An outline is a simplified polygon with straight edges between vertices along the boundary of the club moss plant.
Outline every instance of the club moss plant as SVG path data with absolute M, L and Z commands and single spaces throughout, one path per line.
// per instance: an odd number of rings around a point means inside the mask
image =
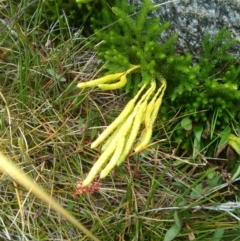
M 187 82 L 194 80 L 194 72 L 197 68 L 189 68 L 191 58 L 190 55 L 184 57 L 175 55 L 173 47 L 173 43 L 177 36 L 173 36 L 162 45 L 158 44 L 158 39 L 161 34 L 170 24 L 167 23 L 160 25 L 158 18 L 148 18 L 148 13 L 156 8 L 148 1 L 144 1 L 139 15 L 135 19 L 130 16 L 127 3 L 123 1 L 112 8 L 113 13 L 118 19 L 117 27 L 106 33 L 96 30 L 97 37 L 102 39 L 102 42 L 98 45 L 99 57 L 106 60 L 105 68 L 107 71 L 105 76 L 91 81 L 77 84 L 79 88 L 93 87 L 96 86 L 105 90 L 122 88 L 126 91 L 131 91 L 134 96 L 114 122 L 92 143 L 91 147 L 94 148 L 106 141 L 102 149 L 102 153 L 85 180 L 83 182 L 83 187 L 89 185 L 94 179 L 100 170 L 103 169 L 99 177 L 103 178 L 110 172 L 113 167 L 122 163 L 131 151 L 132 147 L 138 152 L 145 148 L 151 139 L 153 127 L 167 86 L 164 71 L 165 68 L 172 68 L 172 64 L 176 61 L 181 63 L 181 68 L 177 68 L 175 72 L 186 77 Z M 139 134 L 141 129 L 143 129 L 142 134 Z
M 174 42 L 178 39 L 176 34 L 163 41 L 161 39 L 161 35 L 171 25 L 167 22 L 160 23 L 159 18 L 151 16 L 151 12 L 160 6 L 155 6 L 148 0 L 144 0 L 140 10 L 128 5 L 127 1 L 116 1 L 116 6 L 112 7 L 108 12 L 106 8 L 101 10 L 103 22 L 109 21 L 108 30 L 99 28 L 98 19 L 92 18 L 92 26 L 95 32 L 94 38 L 100 41 L 95 47 L 99 58 L 104 61 L 103 73 L 104 77 L 78 84 L 78 88 L 97 87 L 104 90 L 120 89 L 128 93 L 133 97 L 115 121 L 92 143 L 91 147 L 96 148 L 102 143 L 101 155 L 90 171 L 87 177 L 83 182 L 83 186 L 88 186 L 100 171 L 100 178 L 105 178 L 115 165 L 120 165 L 132 151 L 139 152 L 145 149 L 151 140 L 154 126 L 159 110 L 161 119 L 166 121 L 170 116 L 167 110 L 171 105 L 178 109 L 182 109 L 182 114 L 192 117 L 193 122 L 198 125 L 213 119 L 211 112 L 217 111 L 217 118 L 222 124 L 221 129 L 225 128 L 230 119 L 236 118 L 239 114 L 239 108 L 233 108 L 232 101 L 239 101 L 240 92 L 238 91 L 240 70 L 239 65 L 235 65 L 235 59 L 225 52 L 235 44 L 237 40 L 232 40 L 230 35 L 224 27 L 214 40 L 210 40 L 210 35 L 206 35 L 203 44 L 203 54 L 201 60 L 197 63 L 193 63 L 191 54 L 181 55 L 176 54 Z M 183 141 L 183 146 L 188 147 L 188 141 Z M 160 108 L 163 103 L 163 112 Z M 164 94 L 168 97 L 164 100 Z M 231 115 L 226 114 L 227 110 Z

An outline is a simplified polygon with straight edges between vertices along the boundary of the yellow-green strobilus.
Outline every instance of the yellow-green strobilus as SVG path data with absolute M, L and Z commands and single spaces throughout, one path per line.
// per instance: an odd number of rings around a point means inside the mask
M 143 84 L 133 99 L 129 101 L 123 110 L 119 115 L 98 137 L 91 145 L 91 148 L 96 148 L 100 145 L 102 145 L 101 154 L 91 169 L 89 173 L 83 182 L 82 186 L 85 187 L 92 183 L 92 182 L 100 172 L 100 178 L 105 178 L 114 167 L 120 165 L 130 153 L 132 149 L 138 152 L 144 149 L 150 142 L 154 125 L 162 100 L 166 87 L 166 81 L 162 76 L 160 79 L 160 86 L 154 78 L 151 79 L 148 84 Z M 140 66 L 133 66 L 126 71 L 121 73 L 112 74 L 93 80 L 86 82 L 82 82 L 78 84 L 78 88 L 98 87 L 104 90 L 110 90 L 122 88 L 127 84 L 127 75 L 133 71 L 140 68 Z M 143 129 L 141 136 L 139 133 L 142 125 Z

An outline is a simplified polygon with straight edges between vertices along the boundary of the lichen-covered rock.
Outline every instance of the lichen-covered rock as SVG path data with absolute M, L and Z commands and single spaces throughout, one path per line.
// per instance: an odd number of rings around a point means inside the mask
M 202 39 L 205 33 L 209 33 L 213 36 L 223 27 L 232 32 L 232 36 L 240 41 L 240 0 L 232 0 L 228 1 L 224 0 L 176 0 L 171 2 L 166 0 L 153 0 L 153 4 L 163 4 L 160 9 L 155 11 L 154 14 L 160 17 L 161 21 L 167 21 L 171 22 L 171 26 L 162 38 L 169 36 L 172 32 L 178 34 L 177 51 L 180 53 L 190 52 L 196 59 L 201 53 L 201 47 Z M 237 57 L 240 56 L 240 44 L 230 51 Z M 142 0 L 129 0 L 130 4 L 137 5 L 142 4 Z

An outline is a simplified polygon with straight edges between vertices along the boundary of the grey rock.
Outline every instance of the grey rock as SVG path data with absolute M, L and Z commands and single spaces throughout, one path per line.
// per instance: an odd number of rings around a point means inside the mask
M 209 33 L 213 38 L 223 26 L 224 27 L 233 34 L 231 36 L 239 40 L 239 44 L 230 51 L 236 57 L 240 57 L 240 0 L 176 0 L 172 2 L 168 2 L 165 0 L 153 0 L 154 5 L 164 3 L 159 10 L 154 11 L 154 16 L 159 16 L 162 22 L 169 21 L 171 24 L 170 28 L 162 35 L 163 39 L 175 33 L 179 36 L 176 44 L 178 53 L 184 53 L 189 52 L 196 58 L 200 57 L 202 48 L 201 47 L 204 34 Z M 142 0 L 129 0 L 130 3 L 138 6 L 142 3 Z

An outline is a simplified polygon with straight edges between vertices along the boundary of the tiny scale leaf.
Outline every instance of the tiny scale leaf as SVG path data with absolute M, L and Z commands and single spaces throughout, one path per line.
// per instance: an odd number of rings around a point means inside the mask
M 183 118 L 181 122 L 181 126 L 184 130 L 189 131 L 192 129 L 192 122 L 190 118 L 186 117 L 187 118 Z

